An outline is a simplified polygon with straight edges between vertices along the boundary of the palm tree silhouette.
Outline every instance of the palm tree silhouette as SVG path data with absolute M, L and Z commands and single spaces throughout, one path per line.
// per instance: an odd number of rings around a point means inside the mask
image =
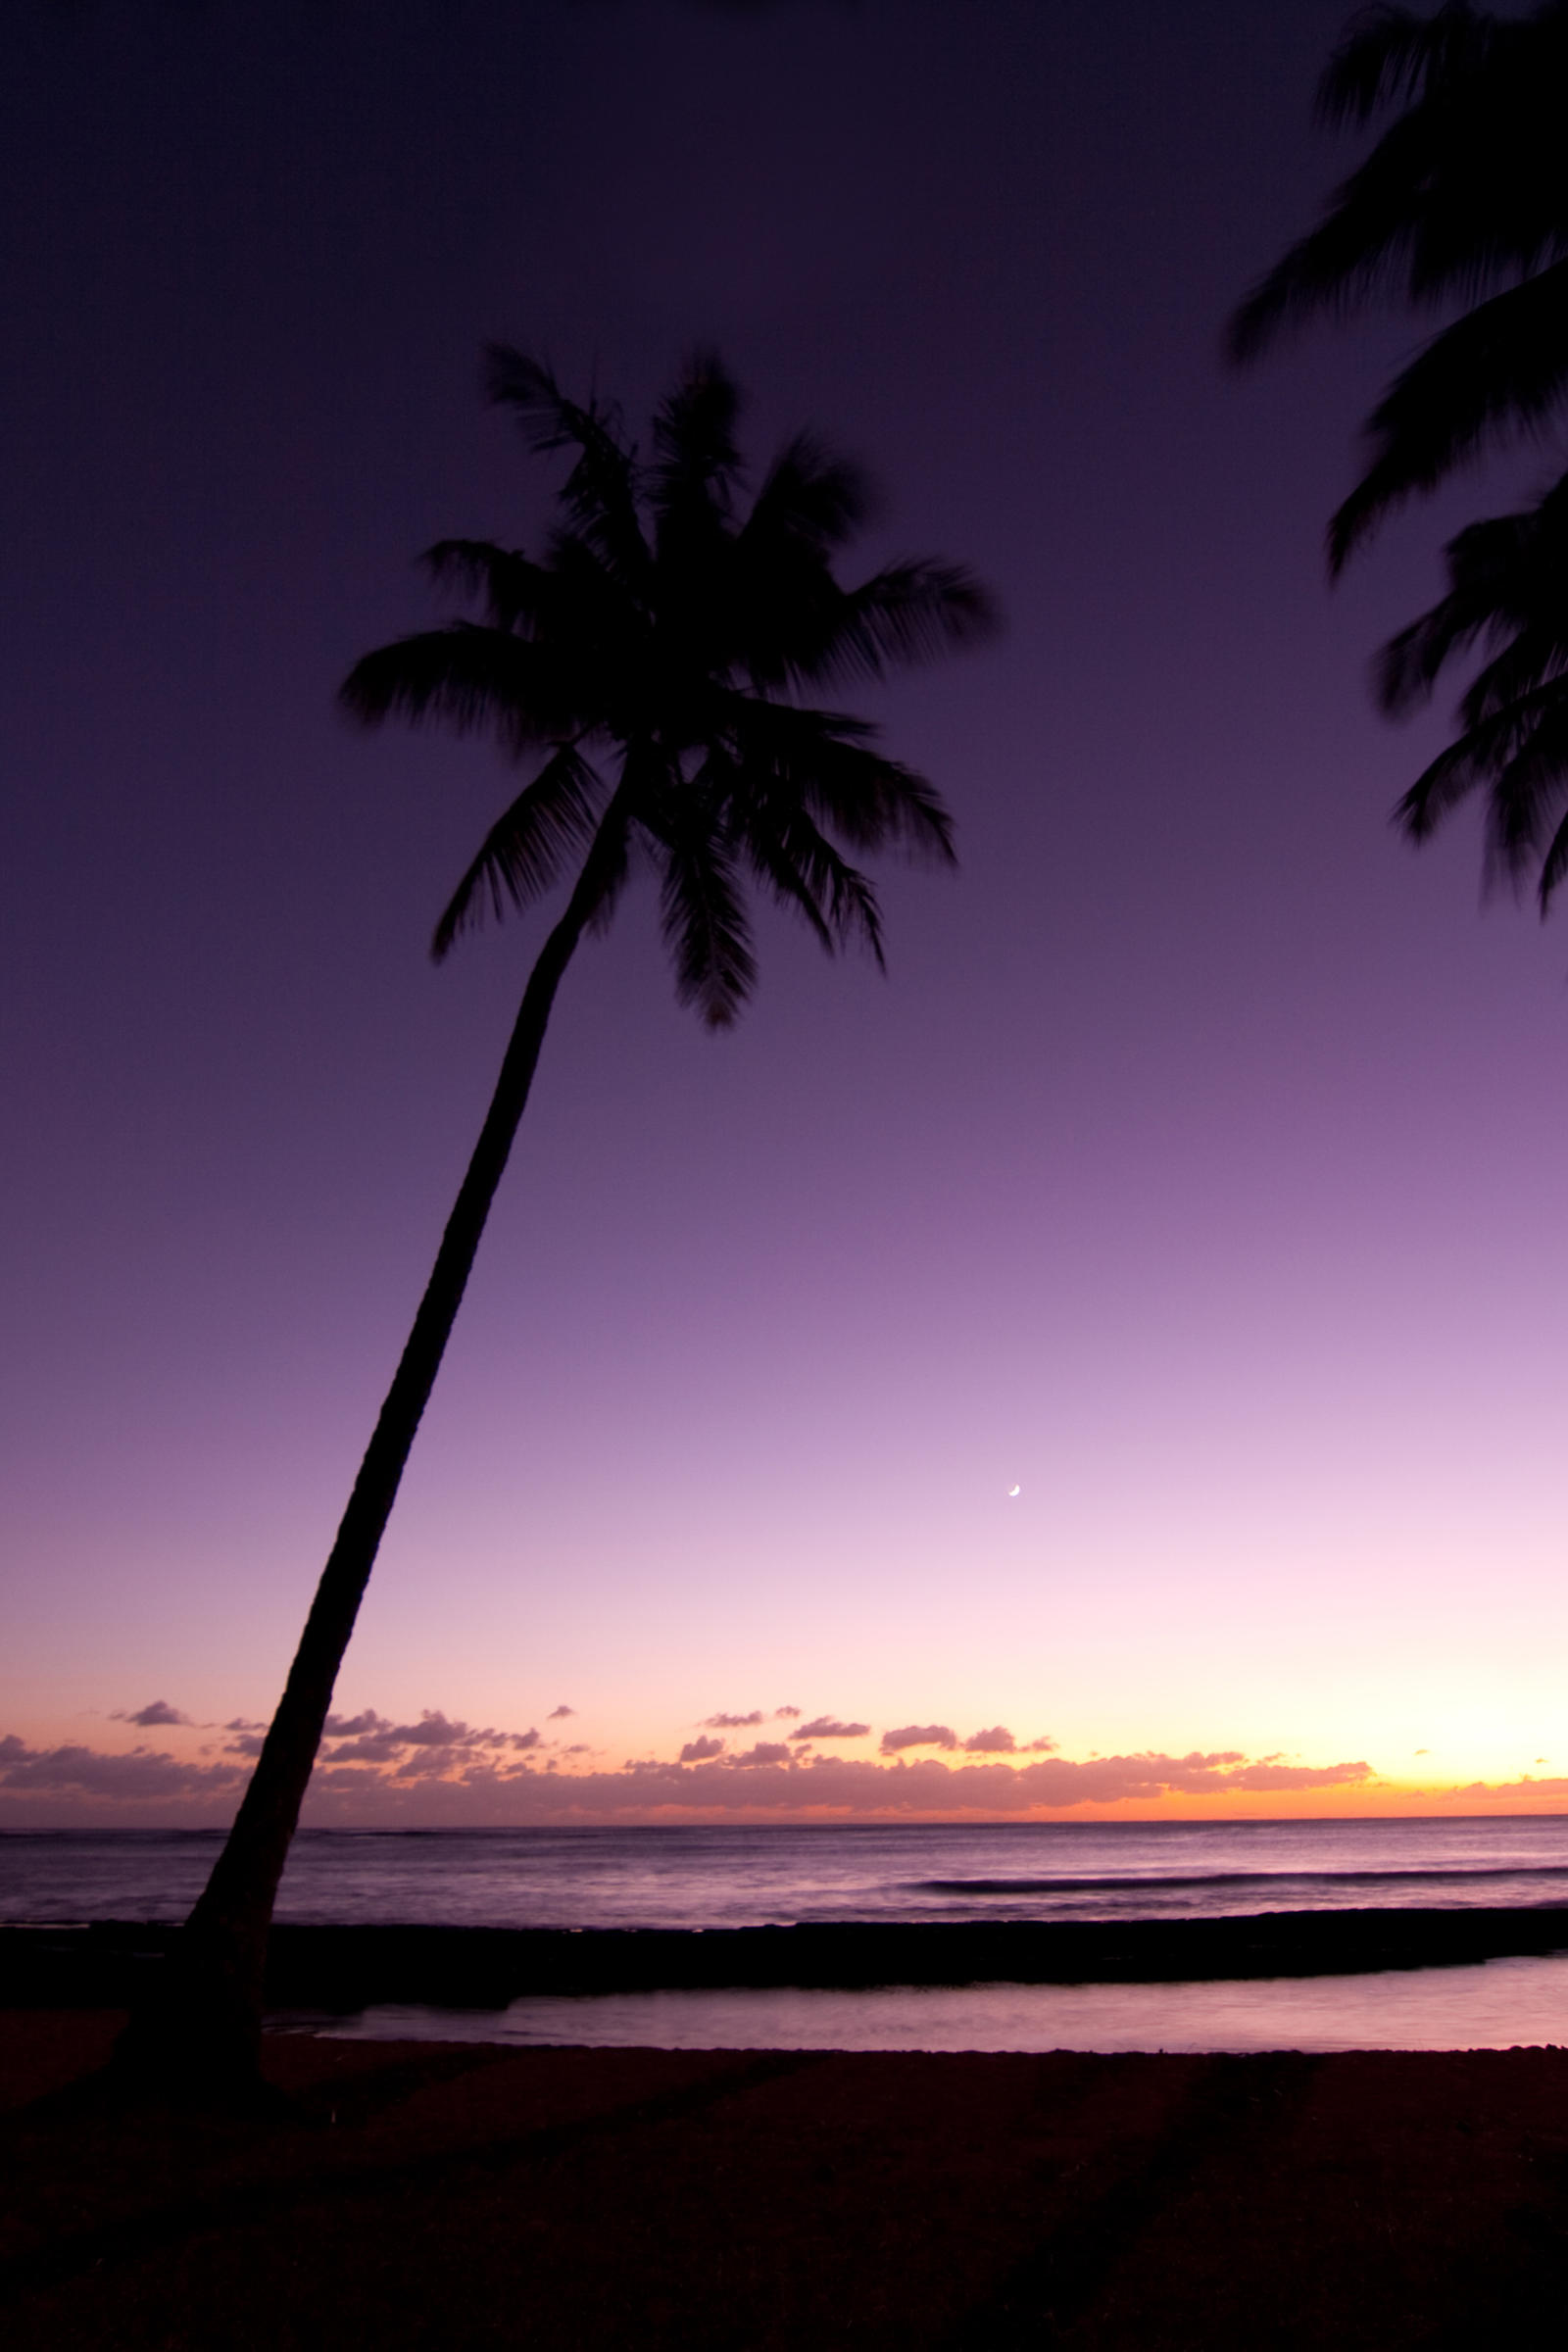
M 1393 103 L 1407 102 L 1359 169 L 1336 190 L 1318 226 L 1290 249 L 1234 315 L 1227 339 L 1235 361 L 1254 360 L 1286 328 L 1326 313 L 1340 318 L 1379 299 L 1429 312 L 1458 300 L 1468 306 L 1395 379 L 1367 421 L 1370 463 L 1329 525 L 1329 557 L 1335 573 L 1391 510 L 1503 440 L 1543 429 L 1568 396 L 1568 177 L 1562 163 L 1562 115 L 1568 95 L 1568 0 L 1546 0 L 1525 17 L 1507 20 L 1451 0 L 1429 17 L 1401 8 L 1374 9 L 1338 47 L 1318 84 L 1318 116 L 1331 125 L 1364 124 Z
M 124 2069 L 221 2092 L 255 2079 L 266 1944 L 275 1894 L 357 1612 L 525 1102 L 558 985 L 585 933 L 604 928 L 636 869 L 653 871 L 678 997 L 714 1028 L 733 1021 L 757 981 L 744 891 L 748 881 L 797 913 L 830 954 L 858 939 L 882 962 L 878 900 L 851 855 L 894 845 L 951 863 L 951 820 L 931 784 L 878 750 L 867 722 L 806 703 L 804 693 L 846 679 L 868 679 L 985 636 L 995 624 L 991 602 L 964 569 L 928 560 L 891 564 L 852 589 L 837 582 L 832 561 L 869 512 L 863 475 L 805 434 L 783 447 L 744 511 L 737 388 L 715 358 L 694 360 L 657 411 L 645 463 L 610 404 L 571 402 L 546 368 L 510 347 L 489 350 L 490 397 L 514 411 L 534 451 L 572 453 L 558 525 L 539 560 L 484 541 L 449 540 L 429 551 L 430 571 L 474 593 L 484 616 L 407 637 L 362 659 L 341 689 L 346 710 L 370 726 L 392 715 L 491 732 L 508 756 L 539 764 L 484 840 L 435 928 L 435 957 L 487 915 L 529 906 L 570 871 L 567 901 L 534 961 L 482 1129 L 319 1584 L 285 1687 L 229 1837 L 152 2000 L 132 2019 L 120 2053 Z
M 1232 358 L 1250 362 L 1292 324 L 1391 300 L 1417 311 L 1468 304 L 1396 377 L 1368 418 L 1369 463 L 1328 526 L 1331 575 L 1394 509 L 1502 443 L 1547 432 L 1568 401 L 1568 174 L 1563 168 L 1562 122 L 1568 95 L 1568 0 L 1544 0 L 1525 17 L 1502 19 L 1459 0 L 1425 16 L 1390 6 L 1361 19 L 1335 53 L 1318 86 L 1318 114 L 1331 124 L 1365 123 L 1392 104 L 1403 107 L 1364 163 L 1335 193 L 1318 226 L 1290 250 L 1234 315 L 1228 336 Z M 1411 840 L 1423 841 L 1469 793 L 1487 787 L 1486 875 L 1519 883 L 1534 863 L 1543 913 L 1568 868 L 1568 693 L 1561 673 L 1568 669 L 1568 474 L 1531 510 L 1473 524 L 1447 544 L 1446 596 L 1383 648 L 1376 664 L 1377 697 L 1386 712 L 1399 715 L 1430 695 L 1444 669 L 1482 647 L 1489 656 L 1458 705 L 1459 733 L 1398 802 L 1394 816 Z

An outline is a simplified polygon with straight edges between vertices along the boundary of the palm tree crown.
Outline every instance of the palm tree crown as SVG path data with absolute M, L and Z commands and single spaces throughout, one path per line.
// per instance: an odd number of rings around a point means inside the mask
M 780 450 L 747 510 L 736 439 L 739 392 L 716 359 L 694 360 L 657 413 L 647 461 L 627 441 L 614 409 L 568 400 L 543 366 L 500 345 L 488 354 L 491 397 L 516 412 L 533 449 L 573 451 L 560 521 L 540 561 L 483 540 L 445 540 L 425 560 L 437 580 L 458 582 L 479 600 L 483 616 L 405 638 L 362 660 L 342 688 L 346 706 L 369 724 L 390 714 L 492 731 L 510 755 L 543 761 L 486 836 L 435 928 L 436 956 L 486 914 L 535 902 L 574 858 L 593 863 L 589 923 L 603 924 L 636 862 L 656 872 L 678 995 L 713 1026 L 730 1023 L 757 979 L 743 885 L 748 878 L 802 916 L 829 952 L 858 935 L 881 961 L 881 928 L 874 890 L 849 855 L 897 844 L 948 862 L 953 857 L 950 818 L 931 785 L 876 749 L 866 722 L 800 700 L 804 692 L 884 671 L 982 636 L 994 623 L 989 600 L 961 568 L 925 560 L 892 564 L 852 589 L 835 580 L 832 560 L 868 513 L 867 488 L 859 472 L 803 434 Z

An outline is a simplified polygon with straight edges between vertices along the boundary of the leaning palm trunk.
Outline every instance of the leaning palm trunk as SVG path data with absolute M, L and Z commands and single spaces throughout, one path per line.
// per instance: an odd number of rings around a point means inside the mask
M 177 2088 L 225 2093 L 255 2078 L 259 2053 L 267 1942 L 277 1890 L 324 1727 L 338 1674 L 421 1416 L 429 1397 L 527 1099 L 558 986 L 602 895 L 606 868 L 616 864 L 623 833 L 618 806 L 611 807 L 565 911 L 546 941 L 527 984 L 485 1121 L 447 1224 L 433 1269 L 319 1582 L 282 1694 L 228 1838 L 152 1996 L 132 2016 L 118 2054 L 122 2070 Z

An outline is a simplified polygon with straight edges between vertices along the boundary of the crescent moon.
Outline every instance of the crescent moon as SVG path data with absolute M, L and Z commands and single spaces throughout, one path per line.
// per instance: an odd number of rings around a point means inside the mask
M 1015 1498 L 1020 1493 L 1020 1486 L 1014 1485 L 1008 1491 L 1008 1498 Z

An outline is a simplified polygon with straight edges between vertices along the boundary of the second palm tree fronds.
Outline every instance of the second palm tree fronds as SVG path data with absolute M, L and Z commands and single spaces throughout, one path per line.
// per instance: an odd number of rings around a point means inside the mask
M 613 407 L 569 400 L 547 368 L 513 348 L 492 348 L 489 392 L 514 414 L 533 451 L 568 454 L 557 527 L 537 557 L 474 539 L 442 542 L 427 559 L 436 578 L 470 591 L 480 615 L 404 638 L 362 659 L 341 689 L 346 710 L 370 726 L 392 716 L 488 732 L 528 777 L 487 835 L 436 926 L 436 957 L 485 917 L 529 907 L 560 884 L 565 898 L 530 971 L 488 1111 L 233 1829 L 180 1938 L 160 1992 L 134 2017 L 121 2049 L 123 2069 L 223 2094 L 255 2078 L 267 1936 L 275 1894 L 356 1616 L 523 1109 L 558 986 L 584 935 L 605 926 L 638 869 L 652 872 L 678 997 L 714 1027 L 730 1023 L 756 985 L 748 888 L 792 908 L 829 952 L 858 939 L 881 960 L 879 905 L 858 857 L 891 846 L 951 862 L 951 819 L 931 784 L 882 752 L 868 723 L 807 698 L 981 639 L 995 626 L 990 601 L 965 570 L 927 559 L 890 564 L 854 587 L 839 583 L 833 564 L 867 514 L 863 476 L 808 435 L 786 444 L 748 502 L 737 439 L 739 392 L 717 360 L 694 361 L 657 411 L 646 458 L 631 443 Z
M 1487 869 L 1489 878 L 1519 884 L 1533 871 L 1543 914 L 1568 872 L 1568 482 L 1567 477 L 1532 509 L 1473 524 L 1458 534 L 1446 550 L 1448 589 L 1440 601 L 1382 649 L 1378 669 L 1379 700 L 1391 714 L 1400 714 L 1426 699 L 1446 666 L 1481 647 L 1487 656 L 1459 704 L 1459 734 L 1426 768 L 1399 803 L 1396 814 L 1413 840 L 1426 840 L 1448 812 L 1480 788 L 1487 790 Z
M 1287 253 L 1238 311 L 1229 329 L 1232 357 L 1251 360 L 1292 323 L 1383 301 L 1415 312 L 1460 308 L 1392 382 L 1368 420 L 1369 464 L 1329 523 L 1329 564 L 1334 574 L 1389 513 L 1496 446 L 1556 427 L 1568 406 L 1568 186 L 1562 127 L 1568 105 L 1568 0 L 1545 0 L 1515 18 L 1452 0 L 1426 16 L 1402 7 L 1373 8 L 1355 21 L 1319 82 L 1319 111 L 1329 122 L 1365 124 L 1390 107 L 1400 110 L 1362 165 L 1335 193 L 1318 226 Z M 1375 671 L 1380 704 L 1393 715 L 1428 697 L 1443 671 L 1484 648 L 1486 659 L 1459 705 L 1459 732 L 1396 805 L 1395 819 L 1412 840 L 1423 841 L 1467 795 L 1487 790 L 1487 876 L 1519 882 L 1534 869 L 1543 912 L 1568 869 L 1568 475 L 1532 510 L 1472 524 L 1446 547 L 1447 593 L 1381 651 Z
M 1399 7 L 1375 8 L 1358 17 L 1319 81 L 1318 114 L 1331 124 L 1366 124 L 1391 106 L 1402 107 L 1365 161 L 1335 192 L 1318 226 L 1289 250 L 1235 314 L 1228 337 L 1233 359 L 1253 360 L 1290 325 L 1381 303 L 1426 313 L 1458 303 L 1462 309 L 1394 380 L 1367 421 L 1370 463 L 1329 524 L 1330 564 L 1336 572 L 1383 517 L 1412 494 L 1429 491 L 1491 445 L 1550 422 L 1568 402 L 1568 174 L 1563 168 L 1563 117 L 1568 95 L 1568 0 L 1545 0 L 1524 17 L 1503 19 L 1459 0 L 1427 16 Z

